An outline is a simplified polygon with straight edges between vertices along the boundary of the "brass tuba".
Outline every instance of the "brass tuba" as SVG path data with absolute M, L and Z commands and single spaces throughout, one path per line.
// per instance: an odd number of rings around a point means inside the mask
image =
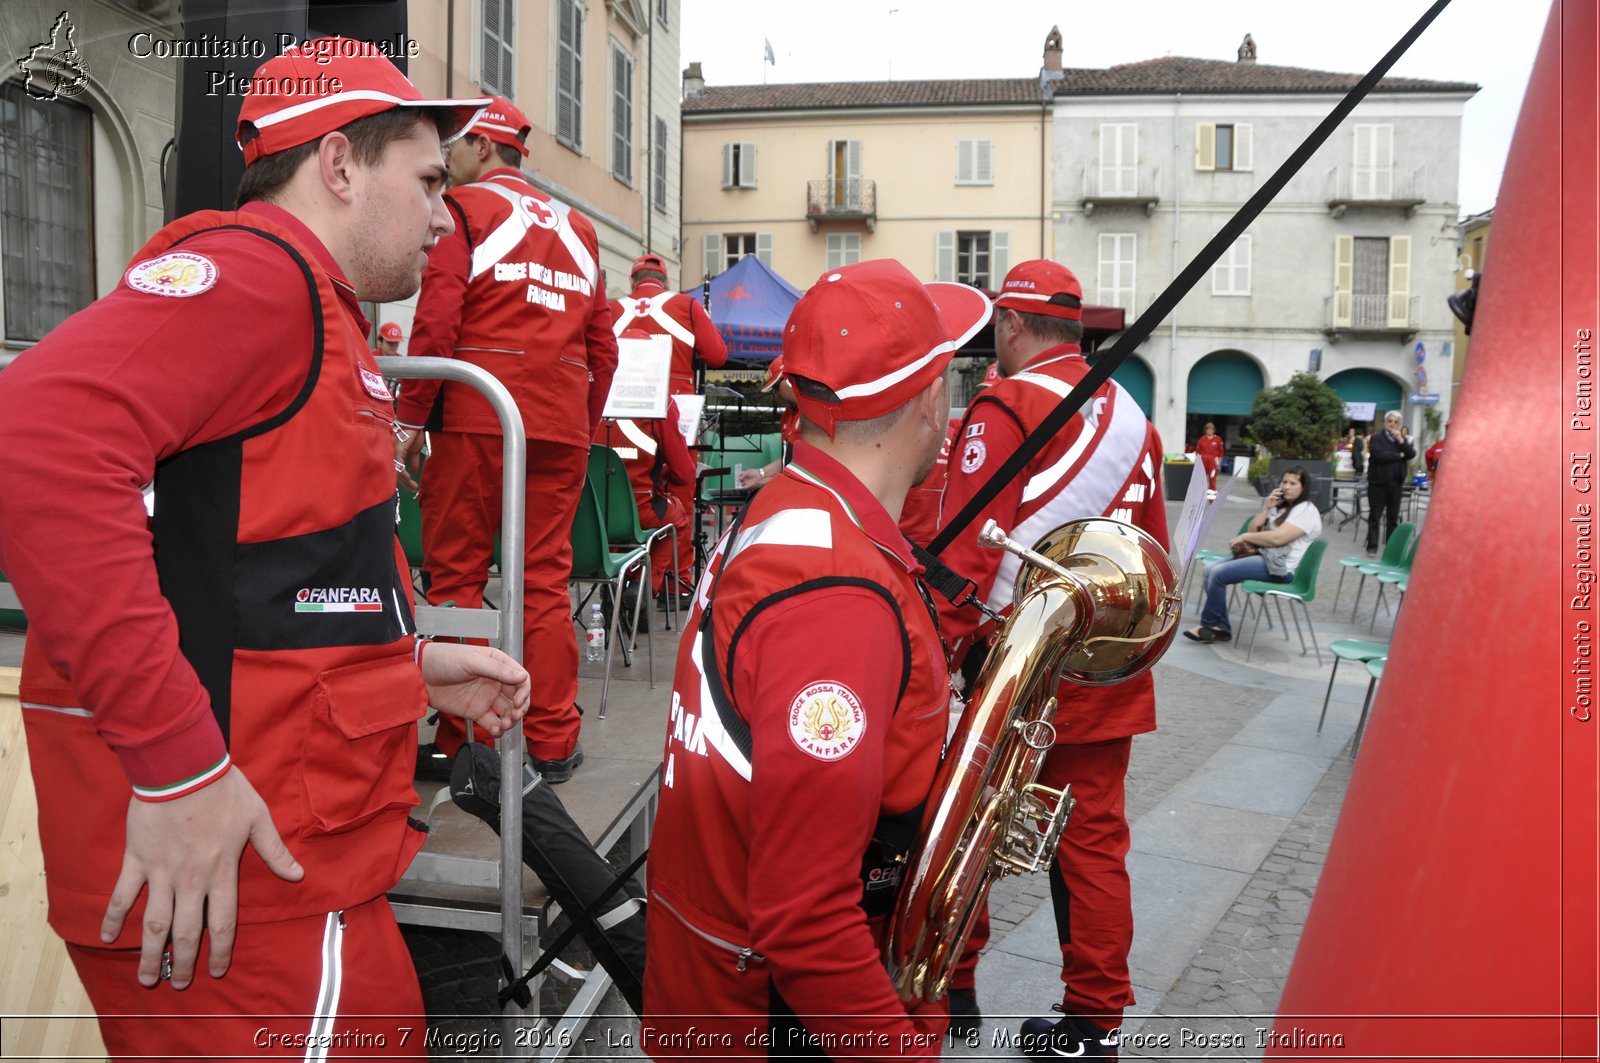
M 889 972 L 903 1001 L 938 1001 L 943 995 L 992 883 L 1001 876 L 1041 870 L 1049 865 L 1074 804 L 1068 789 L 1060 791 L 1035 783 L 1045 754 L 1055 742 L 1055 688 L 1060 677 L 1097 686 L 1123 681 L 1149 669 L 1173 641 L 1180 610 L 1178 587 L 1166 551 L 1147 532 L 1107 517 L 1071 521 L 1049 532 L 1030 550 L 1011 540 L 991 520 L 980 535 L 981 544 L 1009 551 L 1024 560 L 1015 583 L 1015 608 L 1000 630 L 935 777 L 923 823 L 921 845 L 911 859 L 892 918 L 887 954 Z

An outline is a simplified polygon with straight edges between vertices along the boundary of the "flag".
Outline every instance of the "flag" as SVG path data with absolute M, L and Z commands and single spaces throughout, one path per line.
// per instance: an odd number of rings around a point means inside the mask
M 765 52 L 764 54 L 765 62 L 770 64 L 775 65 L 775 54 L 770 39 L 764 39 Z

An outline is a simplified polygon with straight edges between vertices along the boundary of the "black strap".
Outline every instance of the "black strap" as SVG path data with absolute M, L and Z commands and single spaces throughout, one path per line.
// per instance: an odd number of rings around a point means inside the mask
M 604 928 L 599 927 L 595 920 L 598 910 L 625 883 L 629 881 L 646 860 L 648 853 L 647 849 L 642 852 L 624 869 L 614 876 L 610 884 L 580 913 L 570 918 L 569 925 L 543 951 L 524 975 L 518 979 L 508 958 L 502 953 L 500 960 L 503 976 L 507 983 L 497 994 L 500 1007 L 513 1000 L 523 1008 L 529 1007 L 533 999 L 528 984 L 552 964 L 560 953 L 584 927 L 593 926 L 600 936 L 604 937 Z
M 1109 378 L 1126 357 L 1150 335 L 1263 210 L 1451 1 L 1436 0 L 1416 23 L 1342 99 L 1307 138 L 1206 245 L 1088 373 L 990 477 L 927 547 L 931 555 L 942 552 L 1026 466 Z

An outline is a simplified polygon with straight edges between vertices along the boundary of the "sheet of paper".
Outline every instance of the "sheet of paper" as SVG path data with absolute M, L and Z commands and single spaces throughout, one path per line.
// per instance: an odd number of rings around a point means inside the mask
M 678 409 L 679 417 L 678 426 L 688 445 L 693 445 L 697 442 L 699 428 L 706 401 L 705 396 L 698 394 L 678 394 L 673 397 Z
M 1234 486 L 1240 478 L 1237 471 L 1220 485 L 1215 500 L 1207 503 L 1205 499 L 1208 480 L 1202 463 L 1195 463 L 1176 530 L 1171 537 L 1171 558 L 1176 579 L 1180 582 L 1199 545 L 1220 513 Z
M 646 338 L 624 337 L 618 340 L 618 364 L 603 412 L 603 416 L 618 418 L 664 418 L 667 407 L 671 354 L 671 336 L 656 335 Z

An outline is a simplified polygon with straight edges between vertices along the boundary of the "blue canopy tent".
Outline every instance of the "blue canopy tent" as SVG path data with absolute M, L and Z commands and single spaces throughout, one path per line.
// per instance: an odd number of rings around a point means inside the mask
M 725 340 L 730 358 L 765 363 L 782 353 L 782 328 L 801 293 L 753 255 L 748 255 L 711 280 L 710 316 Z M 703 302 L 705 284 L 687 292 Z

